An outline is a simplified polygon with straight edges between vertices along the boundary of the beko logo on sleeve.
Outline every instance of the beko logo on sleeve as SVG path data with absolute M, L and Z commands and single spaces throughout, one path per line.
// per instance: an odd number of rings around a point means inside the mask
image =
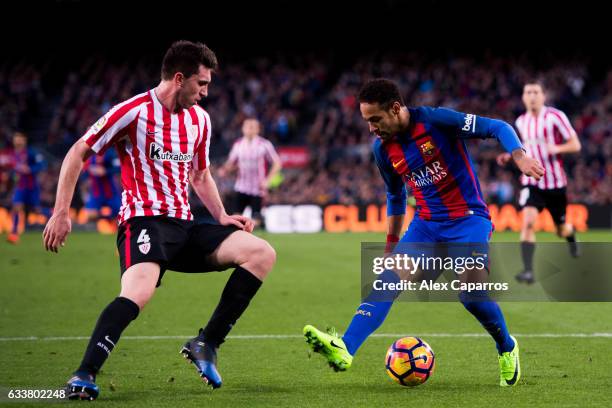
M 475 133 L 476 117 L 474 114 L 466 114 L 464 118 L 464 126 L 462 127 L 462 131 Z

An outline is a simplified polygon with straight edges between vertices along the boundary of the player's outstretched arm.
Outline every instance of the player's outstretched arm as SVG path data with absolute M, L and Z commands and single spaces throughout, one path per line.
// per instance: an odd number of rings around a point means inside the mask
M 522 173 L 538 180 L 543 176 L 545 172 L 544 168 L 538 160 L 527 155 L 514 129 L 507 123 L 500 120 L 481 117 L 477 117 L 480 121 L 478 132 L 485 137 L 492 137 L 496 138 L 508 153 Z M 502 161 L 498 157 L 498 163 L 507 161 L 508 156 L 502 157 Z
M 519 169 L 522 173 L 526 175 L 534 178 L 538 180 L 545 174 L 545 170 L 539 161 L 527 155 L 523 149 L 517 149 L 511 152 L 512 158 Z
M 46 251 L 58 252 L 59 246 L 63 246 L 67 237 L 71 230 L 71 221 L 69 215 L 69 211 L 76 184 L 83 167 L 84 161 L 93 154 L 93 150 L 80 138 L 70 149 L 63 161 L 60 172 L 53 214 L 47 223 L 43 232 L 43 240 Z
M 253 221 L 248 218 L 241 215 L 229 215 L 227 214 L 220 197 L 216 183 L 212 177 L 208 168 L 202 170 L 192 169 L 189 175 L 190 182 L 195 192 L 214 218 L 222 225 L 233 225 L 248 232 L 252 232 L 254 225 Z
M 462 138 L 471 138 L 475 137 L 488 138 L 496 138 L 512 158 L 521 172 L 526 175 L 532 177 L 538 180 L 544 175 L 544 169 L 538 160 L 526 155 L 518 136 L 512 127 L 507 123 L 501 120 L 457 112 L 450 109 L 442 108 L 430 109 L 426 112 L 432 121 L 437 124 L 443 126 L 453 128 L 457 131 L 457 137 Z M 508 156 L 498 157 L 498 163 L 502 164 L 508 160 Z

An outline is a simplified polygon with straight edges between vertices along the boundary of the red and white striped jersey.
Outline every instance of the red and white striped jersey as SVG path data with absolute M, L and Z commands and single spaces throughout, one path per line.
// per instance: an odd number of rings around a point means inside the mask
M 545 168 L 545 175 L 537 182 L 533 177 L 521 176 L 521 184 L 535 186 L 541 189 L 553 189 L 567 187 L 567 178 L 563 166 L 563 161 L 560 155 L 549 154 L 548 146 L 562 143 L 570 138 L 572 133 L 575 132 L 566 115 L 561 111 L 552 107 L 544 106 L 537 116 L 527 112 L 518 117 L 515 123 L 525 148 L 530 156 L 539 160 Z
M 188 174 L 191 168 L 206 169 L 209 165 L 209 149 L 211 134 L 211 126 L 209 114 L 197 104 L 178 113 L 172 113 L 162 105 L 155 94 L 154 89 L 134 97 L 115 106 L 92 126 L 82 138 L 97 154 L 102 154 L 110 147 L 114 145 L 117 149 L 121 163 L 122 203 L 118 218 L 120 224 L 135 216 L 147 216 L 164 215 L 186 220 L 193 220 L 188 200 L 189 187 Z
M 238 170 L 238 176 L 234 187 L 236 191 L 245 194 L 257 196 L 262 196 L 264 192 L 261 186 L 266 178 L 266 164 L 280 159 L 271 142 L 264 138 L 256 135 L 252 140 L 242 137 L 235 142 L 229 154 L 229 162 L 233 164 L 237 162 Z

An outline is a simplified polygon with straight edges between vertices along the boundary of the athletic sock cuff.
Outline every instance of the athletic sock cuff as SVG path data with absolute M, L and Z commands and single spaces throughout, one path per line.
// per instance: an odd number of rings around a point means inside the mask
M 131 300 L 122 296 L 115 298 L 115 302 L 117 302 L 126 314 L 128 318 L 130 316 L 130 321 L 136 319 L 139 314 L 140 310 L 139 306 Z
M 228 283 L 231 282 L 233 289 L 242 292 L 248 296 L 253 296 L 258 290 L 262 286 L 262 281 L 259 279 L 252 273 L 238 265 L 230 277 Z

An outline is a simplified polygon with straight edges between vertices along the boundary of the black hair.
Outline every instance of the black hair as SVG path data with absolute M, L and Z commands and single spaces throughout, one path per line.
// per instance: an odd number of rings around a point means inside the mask
M 359 92 L 358 99 L 360 103 L 369 103 L 371 104 L 378 103 L 382 109 L 387 110 L 396 102 L 399 102 L 401 106 L 404 106 L 404 102 L 399 89 L 396 83 L 390 80 L 383 78 L 378 78 L 369 81 L 364 84 Z

